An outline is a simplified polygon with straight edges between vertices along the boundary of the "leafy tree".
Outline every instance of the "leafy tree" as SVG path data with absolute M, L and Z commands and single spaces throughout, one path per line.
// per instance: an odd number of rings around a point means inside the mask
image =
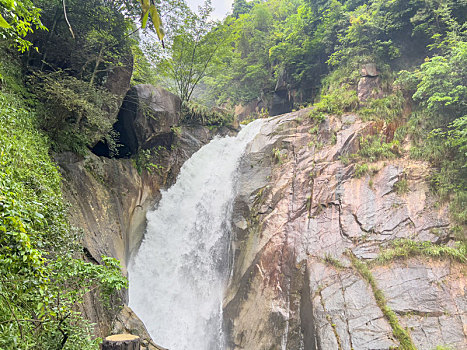
M 31 39 L 39 49 L 39 53 L 31 55 L 29 63 L 44 70 L 54 70 L 58 68 L 65 70 L 70 74 L 98 85 L 103 83 L 108 73 L 115 67 L 121 65 L 125 62 L 125 58 L 131 55 L 130 46 L 135 43 L 127 36 L 132 27 L 131 18 L 123 14 L 119 5 L 111 1 L 101 0 L 88 0 L 84 1 L 72 0 L 67 0 L 67 18 L 73 28 L 74 38 L 70 33 L 68 25 L 64 15 L 62 1 L 58 0 L 51 1 L 35 0 L 35 3 L 43 9 L 42 20 L 49 27 L 49 32 L 37 32 L 31 35 Z
M 209 19 L 212 9 L 210 0 L 207 0 L 200 9 L 199 14 L 191 11 L 188 6 L 184 5 L 183 12 L 176 22 L 170 23 L 170 36 L 166 46 L 166 50 L 162 51 L 159 46 L 151 45 L 152 51 L 149 55 L 158 67 L 159 74 L 164 80 L 165 85 L 177 93 L 183 101 L 190 101 L 196 88 L 200 82 L 209 72 L 216 60 L 216 55 L 218 51 L 225 43 L 226 30 L 222 26 L 214 27 L 215 23 Z
M 467 125 L 465 112 L 467 100 L 467 72 L 465 68 L 467 63 L 467 44 L 464 40 L 453 44 L 445 55 L 439 55 L 427 60 L 414 73 L 401 72 L 399 81 L 413 92 L 413 98 L 418 105 L 409 122 L 412 138 L 415 146 L 412 150 L 412 156 L 429 160 L 438 170 L 432 177 L 433 187 L 442 198 L 450 198 L 453 217 L 460 223 L 465 225 L 467 221 L 466 203 L 467 199 Z
M 241 14 L 245 14 L 249 12 L 254 5 L 254 3 L 252 2 L 248 2 L 245 0 L 236 0 L 232 3 L 232 7 L 233 17 L 238 18 Z
M 15 0 L 0 0 L 0 36 L 4 39 L 11 39 L 20 52 L 25 52 L 31 47 L 32 43 L 28 40 L 25 37 L 36 29 L 46 30 L 40 19 L 40 9 L 34 6 L 31 0 L 23 0 L 19 1 Z

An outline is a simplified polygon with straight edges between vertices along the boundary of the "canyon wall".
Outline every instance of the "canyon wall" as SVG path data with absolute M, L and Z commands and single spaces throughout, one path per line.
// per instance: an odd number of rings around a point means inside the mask
M 310 110 L 306 109 L 274 118 L 265 124 L 242 161 L 239 188 L 234 210 L 233 273 L 224 302 L 225 327 L 228 333 L 229 349 L 304 349 L 309 350 L 340 349 L 379 349 L 404 348 L 433 349 L 437 346 L 450 346 L 456 349 L 467 349 L 467 318 L 465 265 L 448 258 L 435 259 L 414 254 L 380 263 L 377 257 L 399 239 L 405 239 L 404 243 L 430 242 L 434 245 L 453 246 L 447 203 L 440 203 L 430 192 L 427 179 L 432 170 L 426 163 L 412 160 L 402 154 L 398 159 L 377 161 L 371 164 L 368 172 L 359 174 L 357 164 L 350 164 L 345 160 L 359 151 L 361 138 L 376 133 L 392 136 L 385 123 L 363 122 L 354 115 L 346 115 L 341 118 L 328 117 L 322 122 L 309 118 Z
M 103 156 L 90 153 L 83 157 L 70 152 L 58 154 L 54 157 L 62 172 L 64 197 L 69 204 L 69 219 L 80 235 L 83 246 L 83 253 L 88 261 L 100 264 L 102 255 L 109 256 L 120 260 L 123 274 L 127 276 L 127 267 L 132 255 L 138 248 L 143 238 L 146 225 L 146 212 L 156 205 L 161 195 L 161 191 L 171 186 L 175 181 L 183 163 L 216 135 L 224 135 L 237 132 L 227 128 L 210 129 L 200 125 L 185 125 L 180 123 L 180 100 L 174 95 L 162 89 L 148 85 L 137 85 L 129 91 L 124 101 L 115 126 L 120 135 L 119 141 L 122 145 L 116 157 L 108 158 L 109 150 L 104 142 L 95 146 L 94 152 Z M 95 335 L 101 337 L 117 333 L 131 333 L 140 335 L 144 349 L 162 349 L 154 344 L 141 321 L 127 305 L 128 295 L 126 289 L 113 299 L 111 308 L 105 307 L 96 293 L 86 293 L 82 313 L 95 324 Z M 144 153 L 145 149 L 153 153 Z
M 233 218 L 233 271 L 224 301 L 224 327 L 228 341 L 228 349 L 271 350 L 377 349 L 404 348 L 434 349 L 438 345 L 466 349 L 467 318 L 465 266 L 455 259 L 430 257 L 412 254 L 383 261 L 378 257 L 402 238 L 407 245 L 425 241 L 434 246 L 455 247 L 447 203 L 441 202 L 431 194 L 427 180 L 432 170 L 427 163 L 412 160 L 405 156 L 407 144 L 399 145 L 396 159 L 371 162 L 366 170 L 362 171 L 363 161 L 353 163 L 348 160 L 361 149 L 361 138 L 381 133 L 389 143 L 394 135 L 391 126 L 381 122 L 365 122 L 351 114 L 317 120 L 310 117 L 310 108 L 272 118 L 266 121 L 241 162 Z M 114 158 L 91 154 L 85 157 L 65 153 L 55 156 L 64 176 L 64 194 L 70 205 L 70 223 L 82 230 L 84 253 L 89 261 L 100 263 L 102 254 L 120 259 L 124 275 L 132 253 L 138 249 L 144 234 L 146 212 L 160 199 L 161 191 L 173 184 L 183 163 L 216 134 L 224 135 L 235 131 L 224 129 L 213 131 L 201 126 L 180 125 L 176 99 L 159 89 L 140 85 L 131 91 L 116 125 L 121 128 L 127 153 Z M 141 320 L 125 305 L 128 296 L 124 292 L 114 300 L 115 309 L 105 309 L 95 293 L 88 294 L 82 310 L 96 325 L 96 336 L 122 332 L 141 335 L 144 349 L 162 349 L 152 342 Z M 144 149 L 157 149 L 157 156 L 145 165 L 135 163 L 135 152 Z M 150 118 L 134 102 L 141 99 L 149 101 Z M 153 99 L 166 96 L 167 106 Z

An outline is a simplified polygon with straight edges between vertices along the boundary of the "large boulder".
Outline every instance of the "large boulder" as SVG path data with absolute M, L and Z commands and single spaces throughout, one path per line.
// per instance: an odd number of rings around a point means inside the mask
M 124 97 L 130 88 L 130 84 L 133 71 L 133 57 L 131 54 L 124 58 L 125 64 L 123 65 L 114 67 L 113 69 L 109 71 L 106 80 L 105 87 L 112 93 L 120 97 L 120 104 Z
M 360 102 L 364 102 L 371 98 L 379 98 L 383 97 L 381 86 L 381 80 L 379 76 L 375 77 L 362 77 L 359 82 L 357 88 L 358 98 Z
M 159 87 L 157 87 L 147 84 L 134 86 L 127 94 L 124 100 L 122 107 L 118 116 L 118 120 L 114 127 L 119 134 L 119 156 L 124 157 L 136 154 L 139 149 L 145 149 L 156 146 L 170 146 L 173 140 L 173 127 L 178 125 L 180 121 L 181 101 L 179 97 Z

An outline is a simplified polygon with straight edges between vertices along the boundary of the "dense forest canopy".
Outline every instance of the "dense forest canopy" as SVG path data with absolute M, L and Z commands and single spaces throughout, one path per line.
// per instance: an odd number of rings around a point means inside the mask
M 429 161 L 435 169 L 430 180 L 441 201 L 450 200 L 451 214 L 456 223 L 457 239 L 464 240 L 467 215 L 467 0 L 234 0 L 231 14 L 220 22 L 210 20 L 212 8 L 208 0 L 198 12 L 192 11 L 184 0 L 139 1 L 133 0 L 0 0 L 0 75 L 0 349 L 96 349 L 98 341 L 92 338 L 91 326 L 77 311 L 77 306 L 88 291 L 99 287 L 106 298 L 116 297 L 114 291 L 125 286 L 116 261 L 103 257 L 101 266 L 83 262 L 79 235 L 70 226 L 66 218 L 66 206 L 61 195 L 59 173 L 50 155 L 54 152 L 71 151 L 85 156 L 98 141 L 106 140 L 108 146 L 118 153 L 117 137 L 112 127 L 119 104 L 118 95 L 124 93 L 112 84 L 113 75 L 126 70 L 134 84 L 147 83 L 161 84 L 179 95 L 192 112 L 201 108 L 192 104 L 222 105 L 227 108 L 256 101 L 266 101 L 277 91 L 285 91 L 294 109 L 314 104 L 310 118 L 321 120 L 327 114 L 358 113 L 364 120 L 381 120 L 397 127 L 395 140 L 365 140 L 376 154 L 388 144 L 408 139 L 412 145 L 408 156 Z M 362 64 L 375 64 L 381 78 L 382 93 L 366 101 L 359 101 L 357 90 Z

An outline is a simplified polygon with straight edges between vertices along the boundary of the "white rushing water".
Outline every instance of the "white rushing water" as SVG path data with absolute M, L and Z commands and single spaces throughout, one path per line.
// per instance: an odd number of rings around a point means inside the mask
M 258 134 L 262 121 L 258 120 L 243 128 L 237 137 L 216 138 L 193 155 L 183 166 L 175 184 L 168 190 L 164 192 L 157 208 L 147 214 L 148 224 L 144 240 L 129 270 L 130 289 L 129 287 L 130 306 L 142 319 L 155 342 L 171 350 L 215 350 L 224 348 L 222 332 L 222 299 L 229 272 L 229 253 L 230 225 L 235 188 L 236 173 L 239 161 L 245 150 L 247 145 Z

